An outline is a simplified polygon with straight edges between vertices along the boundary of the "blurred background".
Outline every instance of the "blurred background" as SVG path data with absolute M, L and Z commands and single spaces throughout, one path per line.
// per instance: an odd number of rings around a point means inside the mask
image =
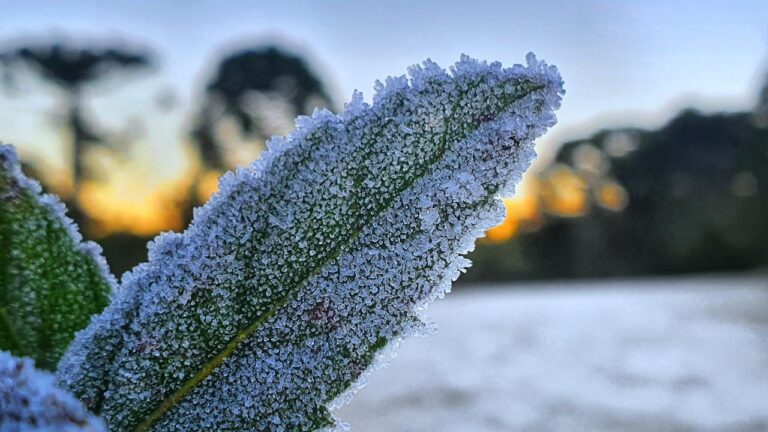
M 407 342 L 394 366 L 373 376 L 370 386 L 338 414 L 360 431 L 610 430 L 633 431 L 768 431 L 768 123 L 768 2 L 739 0 L 613 2 L 609 1 L 391 1 L 387 2 L 207 1 L 0 1 L 0 140 L 17 145 L 27 173 L 64 200 L 85 236 L 101 244 L 111 268 L 118 276 L 146 258 L 146 242 L 163 230 L 183 231 L 196 208 L 216 190 L 219 174 L 257 159 L 269 136 L 290 132 L 295 117 L 323 106 L 338 111 L 357 88 L 370 100 L 374 82 L 429 57 L 447 67 L 463 53 L 509 65 L 522 61 L 529 50 L 560 68 L 567 90 L 557 126 L 536 144 L 539 157 L 507 204 L 506 222 L 490 230 L 471 255 L 474 265 L 460 280 L 453 295 L 432 309 L 443 330 L 427 341 Z

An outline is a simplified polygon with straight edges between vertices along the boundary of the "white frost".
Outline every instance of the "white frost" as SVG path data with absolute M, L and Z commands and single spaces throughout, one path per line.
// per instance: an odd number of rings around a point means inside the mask
M 24 358 L 16 358 L 6 352 L 0 352 L 0 432 L 101 432 L 106 430 L 102 421 L 88 412 L 80 401 L 69 394 L 55 387 L 53 374 L 36 370 L 32 360 Z

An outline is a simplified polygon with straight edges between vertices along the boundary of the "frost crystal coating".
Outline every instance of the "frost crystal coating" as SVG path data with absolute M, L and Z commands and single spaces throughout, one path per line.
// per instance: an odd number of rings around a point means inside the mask
M 182 234 L 164 233 L 150 245 L 149 261 L 125 275 L 113 303 L 83 331 L 60 364 L 59 382 L 105 418 L 111 430 L 199 431 L 222 430 L 307 431 L 337 426 L 327 407 L 351 389 L 385 346 L 424 328 L 418 313 L 427 302 L 443 294 L 469 263 L 463 256 L 486 229 L 503 220 L 504 208 L 498 196 L 511 193 L 534 157 L 533 140 L 554 124 L 563 91 L 558 71 L 529 54 L 527 65 L 508 68 L 463 57 L 448 73 L 430 61 L 411 68 L 408 75 L 379 82 L 371 106 L 357 93 L 339 116 L 323 110 L 297 120 L 295 133 L 270 140 L 268 151 L 250 167 L 222 176 L 219 193 L 195 213 L 193 224 Z
M 79 401 L 72 396 L 54 386 L 55 377 L 49 373 L 35 370 L 33 360 L 16 358 L 5 352 L 0 352 L 0 432 L 97 432 L 106 431 L 102 421 L 90 414 Z
M 15 354 L 34 358 L 39 368 L 53 369 L 73 338 L 75 333 L 88 325 L 91 315 L 102 311 L 107 304 L 115 282 L 101 254 L 101 248 L 93 242 L 84 242 L 73 221 L 65 215 L 66 208 L 56 197 L 42 193 L 40 184 L 23 175 L 14 147 L 0 144 L 0 350 L 7 350 Z

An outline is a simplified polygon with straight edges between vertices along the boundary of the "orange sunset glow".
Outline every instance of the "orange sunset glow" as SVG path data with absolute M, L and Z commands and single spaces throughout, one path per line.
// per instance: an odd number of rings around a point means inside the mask
M 79 195 L 79 202 L 85 212 L 89 215 L 92 225 L 87 228 L 96 237 L 102 237 L 117 232 L 125 232 L 145 236 L 151 235 L 168 230 L 178 231 L 183 229 L 182 211 L 185 191 L 189 188 L 189 182 L 182 179 L 166 183 L 153 190 L 144 189 L 133 173 L 122 172 L 108 182 L 87 182 L 83 185 Z
M 119 166 L 115 165 L 106 179 L 86 181 L 81 187 L 78 200 L 82 208 L 88 215 L 91 222 L 87 228 L 91 235 L 98 238 L 121 232 L 144 236 L 150 236 L 166 230 L 181 231 L 184 227 L 184 212 L 189 204 L 189 193 L 195 193 L 198 202 L 205 202 L 217 189 L 220 172 L 211 171 L 203 173 L 196 180 L 193 173 L 198 167 L 190 168 L 176 178 L 154 185 L 147 181 L 144 170 L 134 165 Z M 564 166 L 557 166 L 546 173 L 533 173 L 525 178 L 514 197 L 503 199 L 508 213 L 502 223 L 487 231 L 485 241 L 493 243 L 501 243 L 509 240 L 521 232 L 535 230 L 542 224 L 544 213 L 565 217 L 574 217 L 583 215 L 588 211 L 590 195 L 586 180 L 578 173 Z M 605 208 L 617 211 L 623 209 L 627 202 L 626 192 L 618 183 L 605 181 L 594 192 L 595 202 Z M 64 187 L 70 182 L 59 183 L 56 192 L 66 196 L 71 192 Z

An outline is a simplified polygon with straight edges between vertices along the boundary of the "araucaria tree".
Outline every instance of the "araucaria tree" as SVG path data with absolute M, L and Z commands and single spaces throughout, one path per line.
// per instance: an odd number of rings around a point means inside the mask
M 70 145 L 72 173 L 72 203 L 77 205 L 79 187 L 88 174 L 85 163 L 86 154 L 89 148 L 108 144 L 103 136 L 97 131 L 83 111 L 83 94 L 86 90 L 123 72 L 146 69 L 151 66 L 150 53 L 125 47 L 104 48 L 94 47 L 82 47 L 71 44 L 49 43 L 38 44 L 33 43 L 28 46 L 19 47 L 0 53 L 0 66 L 5 66 L 7 76 L 12 76 L 12 70 L 16 67 L 25 67 L 46 82 L 63 92 L 66 112 L 66 125 L 71 137 Z
M 444 294 L 469 262 L 463 256 L 485 230 L 503 219 L 505 209 L 498 197 L 510 194 L 534 157 L 533 141 L 554 123 L 564 88 L 557 70 L 529 54 L 527 65 L 508 68 L 463 57 L 449 72 L 428 61 L 409 70 L 410 77 L 400 76 L 377 84 L 372 104 L 366 104 L 358 92 L 340 115 L 322 110 L 297 120 L 296 131 L 284 138 L 273 138 L 262 158 L 247 168 L 222 176 L 218 193 L 198 211 L 186 232 L 162 234 L 149 245 L 149 261 L 125 275 L 106 309 L 78 334 L 57 367 L 57 383 L 115 431 L 314 431 L 340 426 L 329 410 L 346 399 L 386 347 L 425 328 L 420 312 L 426 303 Z M 12 180 L 1 184 L 3 213 L 21 195 L 19 172 L 10 166 Z M 41 293 L 58 288 L 31 280 L 27 282 Z M 0 388 L 0 400 L 15 391 L 13 383 Z M 15 159 L 8 147 L 2 153 L 6 161 Z M 13 283 L 14 268 L 2 270 Z

